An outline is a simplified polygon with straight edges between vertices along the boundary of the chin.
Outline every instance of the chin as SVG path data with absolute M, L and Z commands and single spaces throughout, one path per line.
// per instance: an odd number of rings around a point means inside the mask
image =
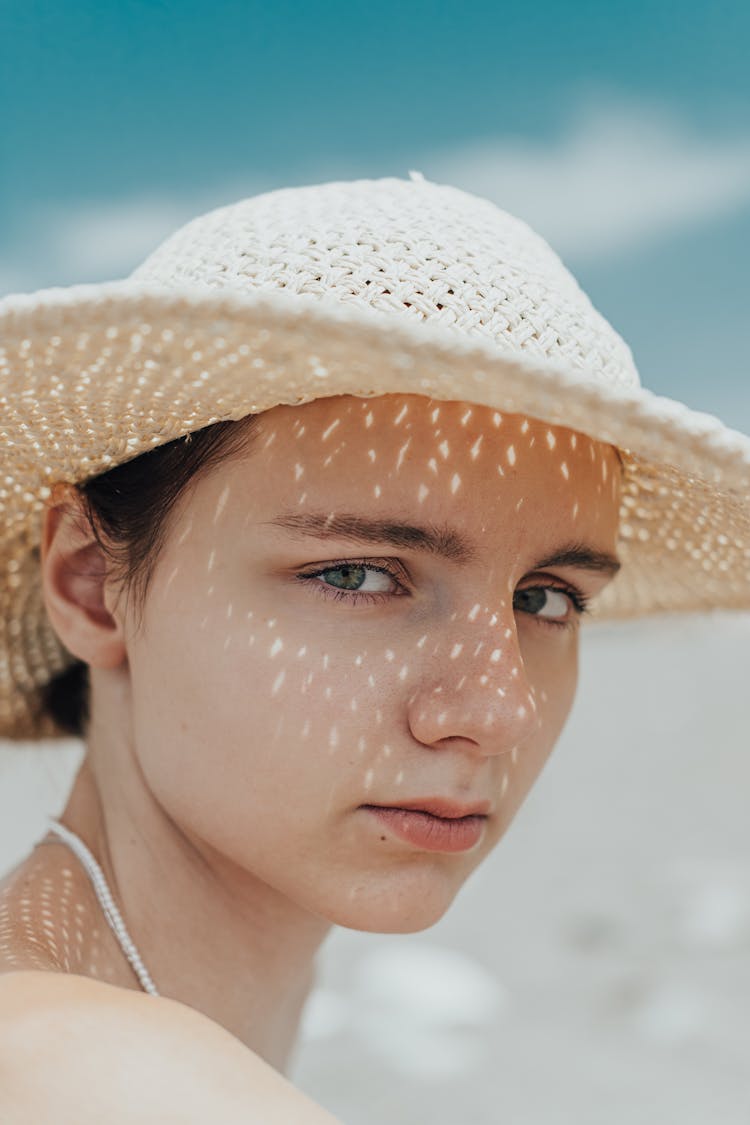
M 416 933 L 432 927 L 443 917 L 451 905 L 459 888 L 453 885 L 449 888 L 425 887 L 425 879 L 420 879 L 420 888 L 388 887 L 373 878 L 370 890 L 366 885 L 358 884 L 348 902 L 337 902 L 337 909 L 322 911 L 331 923 L 341 927 L 363 932 L 401 934 Z

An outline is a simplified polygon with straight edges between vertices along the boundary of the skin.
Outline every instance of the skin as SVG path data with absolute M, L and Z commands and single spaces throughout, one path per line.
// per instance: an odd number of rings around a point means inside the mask
M 91 666 L 92 716 L 85 757 L 61 820 L 85 840 L 103 868 L 133 939 L 161 993 L 201 1011 L 282 1072 L 289 1063 L 304 1003 L 314 982 L 314 957 L 332 925 L 383 933 L 413 933 L 429 928 L 446 913 L 464 882 L 501 840 L 552 752 L 572 707 L 577 683 L 580 620 L 564 590 L 571 585 L 593 599 L 612 576 L 568 565 L 535 570 L 536 561 L 572 540 L 615 554 L 621 469 L 615 450 L 565 428 L 471 404 L 395 394 L 365 400 L 346 395 L 266 411 L 249 454 L 220 464 L 183 496 L 173 513 L 140 620 L 108 572 L 106 560 L 68 502 L 51 506 L 45 517 L 42 557 L 45 601 L 53 626 L 69 650 Z M 105 923 L 84 871 L 69 849 L 51 838 L 32 855 L 58 875 L 67 870 L 72 899 L 81 905 L 80 938 L 63 965 L 48 931 L 39 929 L 37 945 L 55 967 L 138 990 L 138 981 Z M 386 516 L 455 528 L 474 543 L 474 556 L 462 562 L 402 547 L 300 535 L 270 523 L 282 510 Z M 435 796 L 492 802 L 483 836 L 473 849 L 460 853 L 428 852 L 399 840 L 362 806 Z M 344 561 L 395 567 L 395 577 L 369 570 L 338 571 Z M 520 591 L 547 587 L 533 608 Z M 353 594 L 360 586 L 374 598 L 356 603 Z M 302 582 L 296 575 L 325 569 L 325 574 Z

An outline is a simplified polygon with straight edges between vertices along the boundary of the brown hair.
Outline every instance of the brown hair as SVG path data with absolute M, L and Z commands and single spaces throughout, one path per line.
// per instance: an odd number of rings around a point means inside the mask
M 170 515 L 188 486 L 221 462 L 248 452 L 259 415 L 250 414 L 237 421 L 221 421 L 161 445 L 75 486 L 82 503 L 82 512 L 103 552 L 113 565 L 112 572 L 127 594 L 134 593 L 137 614 L 141 613 L 155 566 L 166 537 Z M 42 690 L 42 707 L 63 730 L 77 737 L 84 737 L 90 716 L 90 690 L 88 665 L 77 658 L 73 664 L 50 680 Z

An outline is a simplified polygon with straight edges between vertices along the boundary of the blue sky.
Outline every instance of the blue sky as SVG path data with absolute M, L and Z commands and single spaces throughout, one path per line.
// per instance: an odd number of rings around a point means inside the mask
M 548 239 L 632 348 L 645 385 L 750 432 L 750 285 L 746 261 L 750 247 L 750 7 L 745 3 L 540 2 L 525 4 L 368 3 L 264 4 L 180 0 L 56 3 L 45 0 L 3 0 L 0 10 L 0 294 L 125 275 L 176 226 L 204 210 L 274 187 L 364 176 L 407 175 L 409 168 L 486 196 L 526 220 Z

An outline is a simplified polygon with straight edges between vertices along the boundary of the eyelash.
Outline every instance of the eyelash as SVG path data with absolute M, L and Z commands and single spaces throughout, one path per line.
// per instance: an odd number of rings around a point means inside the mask
M 524 587 L 521 592 L 540 589 L 552 589 L 567 594 L 574 609 L 573 615 L 565 620 L 556 620 L 542 617 L 538 614 L 527 614 L 541 622 L 554 628 L 573 628 L 580 617 L 588 611 L 589 599 L 578 587 L 561 583 Z M 317 578 L 330 571 L 348 567 L 365 569 L 387 574 L 398 584 L 401 589 L 405 588 L 396 576 L 392 567 L 375 565 L 366 560 L 348 559 L 330 564 L 313 572 L 296 574 L 295 578 L 303 582 Z M 364 600 L 371 603 L 399 595 L 384 593 L 377 594 L 338 590 L 318 582 L 311 582 L 311 588 L 325 598 L 353 602 L 357 604 Z

